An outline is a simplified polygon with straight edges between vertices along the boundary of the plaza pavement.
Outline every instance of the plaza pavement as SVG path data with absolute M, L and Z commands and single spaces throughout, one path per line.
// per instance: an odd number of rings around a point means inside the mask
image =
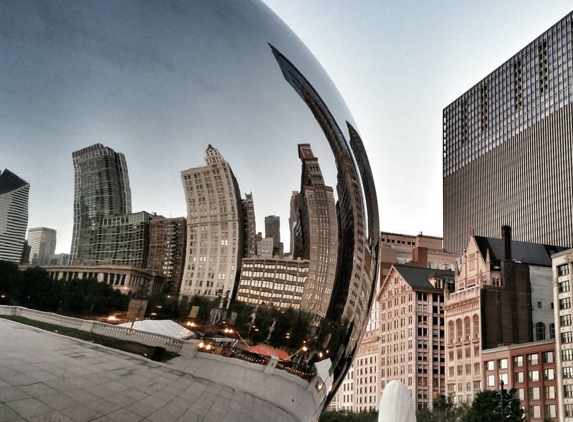
M 281 421 L 287 422 L 300 421 L 303 410 L 311 404 L 304 388 L 298 387 L 282 376 L 265 376 L 263 372 L 244 369 L 237 365 L 221 364 L 215 360 L 178 357 L 167 363 L 157 363 L 135 355 L 52 333 L 0 318 L 0 422 L 17 421 L 42 422 L 126 422 L 149 421 L 156 422 Z M 249 391 L 263 392 L 254 396 Z

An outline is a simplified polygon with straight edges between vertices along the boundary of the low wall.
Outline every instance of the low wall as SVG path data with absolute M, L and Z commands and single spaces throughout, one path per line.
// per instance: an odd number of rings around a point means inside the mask
M 100 335 L 138 343 L 154 347 L 156 346 L 163 347 L 170 352 L 179 353 L 185 341 L 158 334 L 140 331 L 131 328 L 121 327 L 101 322 L 69 317 L 57 314 L 30 309 L 18 306 L 6 306 L 0 305 L 0 315 L 4 315 L 19 316 L 33 320 L 93 333 Z

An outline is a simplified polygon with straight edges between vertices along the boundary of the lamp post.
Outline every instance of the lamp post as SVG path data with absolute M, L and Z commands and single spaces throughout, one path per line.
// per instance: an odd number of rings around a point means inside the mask
M 500 399 L 500 413 L 502 422 L 506 420 L 505 414 L 506 412 L 506 405 L 508 412 L 511 412 L 511 407 L 513 396 L 517 390 L 513 388 L 507 391 L 507 404 L 504 405 L 504 400 L 506 392 L 504 388 L 504 383 L 503 379 L 500 379 L 500 393 L 499 391 Z

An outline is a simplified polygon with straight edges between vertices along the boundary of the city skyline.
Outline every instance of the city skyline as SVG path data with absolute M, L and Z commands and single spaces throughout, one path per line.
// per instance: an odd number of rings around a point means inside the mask
M 283 3 L 267 0 L 268 4 L 290 25 L 318 57 L 341 90 L 358 122 L 367 151 L 371 157 L 376 185 L 383 196 L 398 197 L 406 204 L 419 203 L 419 198 L 428 203 L 441 195 L 441 110 L 452 101 L 570 11 L 570 5 L 563 1 L 534 10 L 531 2 L 519 7 L 537 12 L 521 14 L 519 20 L 511 19 L 516 3 L 504 5 L 471 5 L 466 8 L 442 4 L 424 7 L 409 16 L 416 5 L 412 2 L 390 6 L 365 2 L 360 9 L 353 5 L 298 2 Z M 112 88 L 95 85 L 88 92 L 103 91 L 95 97 L 95 111 L 103 113 L 103 118 L 90 119 L 90 105 L 84 100 L 71 98 L 65 83 L 49 84 L 41 77 L 19 83 L 17 67 L 0 67 L 0 73 L 17 86 L 14 92 L 28 92 L 0 108 L 0 119 L 6 128 L 7 149 L 0 166 L 12 169 L 31 184 L 29 227 L 47 226 L 57 230 L 59 239 L 56 252 L 70 252 L 73 212 L 73 168 L 68 163 L 70 152 L 99 141 L 134 157 L 138 147 L 148 147 L 158 140 L 170 140 L 178 147 L 189 141 L 180 117 L 170 120 L 158 109 L 149 105 L 142 109 L 127 110 L 123 116 L 125 124 L 111 115 L 116 107 L 125 103 L 120 95 L 107 105 L 101 97 Z M 172 217 L 185 215 L 184 198 L 176 182 L 177 172 L 190 165 L 177 166 L 171 174 L 158 175 L 158 183 L 175 185 L 152 191 L 146 176 L 146 162 L 136 166 L 133 158 L 129 163 L 132 173 L 133 207 Z M 439 198 L 425 215 L 413 219 L 410 205 L 401 210 L 381 208 L 382 229 L 396 232 L 422 232 L 434 235 L 442 235 L 441 202 Z M 50 99 L 55 91 L 55 103 L 40 101 L 38 107 L 28 110 L 24 125 L 19 112 L 35 89 Z M 267 192 L 259 192 L 257 226 L 262 227 L 264 216 L 275 214 L 273 200 L 263 200 Z M 157 129 L 141 131 L 136 125 L 151 112 L 156 112 Z M 65 104 L 75 107 L 70 120 L 61 115 Z M 47 61 L 47 71 L 55 66 L 50 59 L 34 51 L 39 61 Z M 105 72 L 105 59 L 100 63 L 92 63 L 95 72 Z M 383 180 L 395 180 L 395 174 L 409 174 L 398 183 L 390 184 Z M 27 165 L 30 155 L 37 156 L 37 165 L 33 170 Z M 22 80 L 35 74 L 36 70 L 28 69 L 19 76 Z M 415 25 L 425 13 L 432 19 L 422 25 Z M 181 95 L 176 93 L 173 103 L 185 107 Z M 376 27 L 373 21 L 385 19 L 391 24 Z M 287 225 L 283 224 L 280 237 L 288 239 Z M 330 19 L 314 22 L 319 11 Z M 237 168 L 237 177 L 244 179 L 245 173 L 245 168 Z M 263 163 L 260 172 L 269 172 L 270 164 Z M 420 168 L 430 172 L 422 177 L 416 177 Z M 230 159 L 238 150 L 234 148 L 226 154 Z M 152 157 L 157 150 L 153 145 L 148 152 Z M 55 205 L 47 209 L 41 205 L 49 202 Z M 7 55 L 16 53 L 5 45 Z M 415 118 L 419 125 L 405 124 Z M 192 162 L 191 154 L 186 154 L 186 163 Z M 149 71 L 155 75 L 157 63 Z M 54 169 L 52 162 L 63 163 Z M 130 75 L 138 80 L 143 75 Z M 413 83 L 417 89 L 405 87 Z M 448 21 L 457 12 L 456 20 Z M 63 122 L 63 128 L 55 127 Z

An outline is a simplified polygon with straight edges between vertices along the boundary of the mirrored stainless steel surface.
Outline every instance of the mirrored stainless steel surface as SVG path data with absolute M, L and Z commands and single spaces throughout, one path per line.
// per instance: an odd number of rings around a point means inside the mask
M 315 419 L 339 386 L 357 350 L 368 317 L 376 279 L 379 226 L 376 193 L 366 151 L 350 112 L 328 75 L 296 35 L 262 2 L 225 0 L 198 1 L 166 0 L 158 2 L 104 0 L 95 2 L 22 0 L 2 3 L 0 55 L 0 124 L 3 129 L 0 163 L 30 183 L 30 225 L 56 228 L 61 242 L 69 242 L 74 265 L 116 264 L 113 253 L 105 255 L 85 245 L 97 238 L 93 230 L 121 223 L 87 208 L 94 192 L 84 195 L 80 188 L 79 151 L 99 143 L 122 155 L 114 170 L 129 181 L 116 188 L 129 198 L 113 215 L 142 211 L 187 219 L 187 239 L 180 295 L 184 301 L 199 295 L 213 300 L 213 326 L 224 322 L 246 341 L 281 350 L 286 360 L 278 364 L 313 387 L 313 409 L 306 411 L 307 420 Z M 275 233 L 271 241 L 265 239 L 265 217 L 269 217 L 267 230 Z

